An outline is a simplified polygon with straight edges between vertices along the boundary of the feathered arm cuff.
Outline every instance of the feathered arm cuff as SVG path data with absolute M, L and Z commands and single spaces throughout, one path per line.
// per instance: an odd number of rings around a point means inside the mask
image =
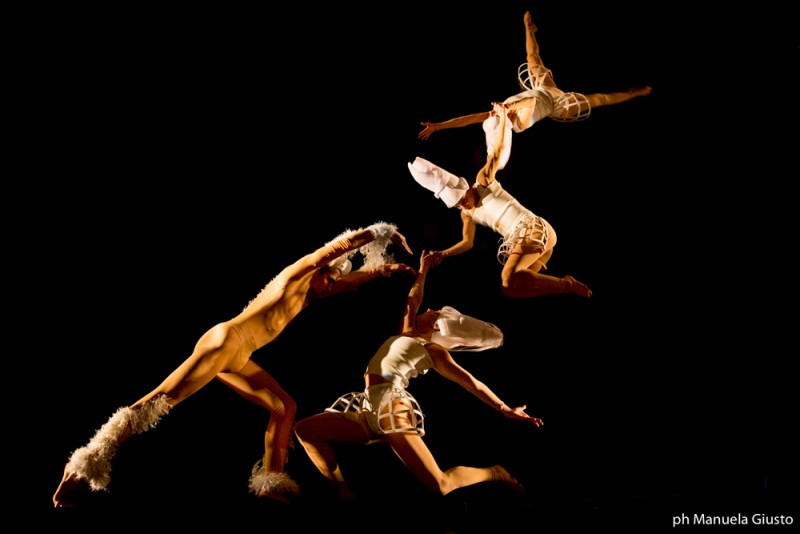
M 349 263 L 354 254 L 358 251 L 363 257 L 363 263 L 359 270 L 373 269 L 388 263 L 395 263 L 393 256 L 387 253 L 387 249 L 398 226 L 393 224 L 380 221 L 365 228 L 360 228 L 355 231 L 348 229 L 326 244 L 331 246 L 336 251 L 336 243 L 350 236 L 355 232 L 367 230 L 372 234 L 372 241 L 356 249 L 351 250 L 331 262 L 330 266 L 339 268 L 344 273 L 349 270 Z
M 393 236 L 397 230 L 397 226 L 393 224 L 381 221 L 371 225 L 367 229 L 372 233 L 374 240 L 360 248 L 360 251 L 364 257 L 364 263 L 360 269 L 369 269 L 378 267 L 388 263 L 395 263 L 394 257 L 386 252 Z

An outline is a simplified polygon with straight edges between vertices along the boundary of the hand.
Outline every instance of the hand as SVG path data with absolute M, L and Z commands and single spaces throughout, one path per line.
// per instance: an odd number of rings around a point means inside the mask
M 418 134 L 418 138 L 422 140 L 426 140 L 436 131 L 436 127 L 434 123 L 428 122 L 423 122 L 420 124 L 426 127 Z
M 506 409 L 502 409 L 501 412 L 506 417 L 511 419 L 524 420 L 532 422 L 535 426 L 540 427 L 544 425 L 543 421 L 539 418 L 530 416 L 525 412 L 526 408 L 526 405 L 518 407 L 512 408 L 504 405 Z
M 407 243 L 406 239 L 399 231 L 395 231 L 391 238 L 392 242 L 397 245 L 402 246 L 408 253 L 413 255 L 412 251 Z
M 432 257 L 431 262 L 431 267 L 437 266 L 438 265 L 442 262 L 445 257 L 442 251 L 433 251 L 430 253 Z
M 426 272 L 431 267 L 435 265 L 434 253 L 430 253 L 423 250 L 420 259 L 420 269 L 419 267 L 420 272 Z
M 417 271 L 411 267 L 405 264 L 399 263 L 395 264 L 385 264 L 383 267 L 383 273 L 386 275 L 391 275 L 398 272 L 405 273 L 409 273 L 415 276 L 417 275 Z
M 508 111 L 508 107 L 505 103 L 499 102 L 492 102 L 493 110 L 492 108 L 491 115 L 494 116 L 500 115 L 498 116 L 504 117 Z

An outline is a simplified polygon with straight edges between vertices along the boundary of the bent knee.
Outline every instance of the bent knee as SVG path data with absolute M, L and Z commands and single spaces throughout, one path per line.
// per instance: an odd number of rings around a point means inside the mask
M 455 483 L 454 478 L 446 473 L 442 473 L 444 474 L 438 479 L 437 487 L 431 488 L 437 491 L 442 497 L 457 489 L 462 486 Z
M 287 396 L 278 403 L 270 410 L 273 416 L 281 416 L 281 417 L 293 419 L 297 412 L 297 404 L 295 400 Z
M 308 420 L 304 419 L 295 423 L 294 430 L 296 436 L 302 441 L 306 441 L 310 435 L 310 430 L 313 425 L 310 425 Z

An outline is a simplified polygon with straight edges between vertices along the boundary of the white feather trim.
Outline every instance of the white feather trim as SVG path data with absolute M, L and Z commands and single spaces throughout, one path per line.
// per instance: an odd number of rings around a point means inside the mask
M 393 236 L 397 229 L 396 225 L 384 222 L 379 222 L 367 227 L 373 235 L 373 241 L 361 247 L 360 251 L 364 258 L 364 261 L 361 269 L 370 269 L 379 267 L 385 264 L 395 263 L 394 257 L 386 252 Z
M 249 480 L 249 490 L 259 496 L 272 495 L 283 497 L 297 496 L 300 495 L 300 489 L 297 483 L 285 472 L 280 472 L 268 471 L 262 467 L 262 462 L 260 461 L 255 464 Z
M 171 407 L 167 401 L 167 396 L 162 394 L 157 396 L 146 403 L 136 410 L 132 410 L 131 425 L 131 430 L 133 434 L 140 434 L 156 426 L 162 417 L 168 412 Z
M 367 227 L 373 236 L 373 241 L 357 249 L 349 251 L 334 261 L 349 260 L 358 252 L 362 255 L 363 261 L 359 270 L 366 270 L 376 268 L 385 264 L 396 263 L 393 255 L 387 253 L 387 249 L 396 230 L 397 226 L 393 224 L 380 221 Z M 348 229 L 326 244 L 331 244 L 353 233 L 353 230 Z M 355 231 L 363 230 L 362 227 Z M 331 265 L 336 266 L 332 261 Z
M 155 426 L 160 419 L 169 409 L 165 395 L 160 395 L 135 410 L 129 407 L 120 407 L 95 434 L 87 445 L 74 451 L 67 464 L 66 470 L 76 474 L 78 478 L 87 480 L 93 491 L 106 491 L 110 482 L 111 462 L 116 453 L 119 443 L 119 437 L 129 429 L 135 434 L 141 433 Z

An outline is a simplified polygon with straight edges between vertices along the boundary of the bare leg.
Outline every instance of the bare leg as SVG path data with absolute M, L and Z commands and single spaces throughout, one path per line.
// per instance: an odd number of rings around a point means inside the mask
M 555 294 L 574 294 L 584 297 L 589 297 L 593 294 L 590 288 L 569 275 L 560 278 L 535 272 L 529 269 L 525 269 L 512 273 L 508 281 L 503 281 L 501 292 L 508 298 L 529 298 Z
M 647 96 L 652 93 L 652 86 L 644 86 L 646 87 L 628 89 L 628 91 L 608 93 L 598 93 L 586 95 L 592 109 L 598 107 L 619 104 L 638 97 Z
M 458 466 L 442 471 L 420 436 L 413 434 L 396 433 L 384 435 L 384 439 L 392 448 L 396 454 L 418 480 L 428 488 L 442 495 L 446 495 L 454 490 L 483 482 L 496 481 L 507 485 L 520 494 L 525 494 L 523 486 L 501 466 L 496 466 L 485 468 Z
M 540 48 L 536 38 L 537 26 L 532 22 L 530 13 L 528 10 L 524 16 L 524 20 L 526 32 L 526 53 L 527 73 L 521 71 L 518 73 L 521 86 L 526 90 L 545 87 L 557 88 L 552 72 L 546 68 L 540 55 Z M 522 105 L 520 110 L 510 110 L 517 114 L 524 113 L 529 117 L 533 115 L 536 98 L 528 103 Z M 529 123 L 526 127 L 530 127 Z
M 155 426 L 161 418 L 170 409 L 166 395 L 161 395 L 135 407 L 124 407 L 117 410 L 101 428 L 97 431 L 88 444 L 74 451 L 65 467 L 62 479 L 52 499 L 55 508 L 74 507 L 77 493 L 90 489 L 94 491 L 106 491 L 110 482 L 111 464 L 119 445 L 134 434 L 140 434 Z
M 532 19 L 530 11 L 526 11 L 524 15 L 524 22 L 526 33 L 526 46 L 527 60 L 529 68 L 534 71 L 534 67 L 540 67 L 544 68 L 544 66 L 540 56 L 539 46 L 535 36 L 538 29 L 532 21 Z
M 264 454 L 252 471 L 249 483 L 250 490 L 259 497 L 266 497 L 286 503 L 291 498 L 300 494 L 300 488 L 285 471 L 285 467 L 293 424 L 297 409 L 296 403 L 283 389 L 273 377 L 253 361 L 248 360 L 238 372 L 226 372 L 218 374 L 217 378 L 247 400 L 264 408 L 269 411 L 269 419 L 264 437 Z
M 547 228 L 548 238 L 545 251 L 531 245 L 523 244 L 517 245 L 509 256 L 503 268 L 501 276 L 501 291 L 504 296 L 511 298 L 529 298 L 547 295 L 568 293 L 590 298 L 592 292 L 588 287 L 571 276 L 565 276 L 561 278 L 540 273 L 541 269 L 546 269 L 546 265 L 552 255 L 558 239 L 555 230 L 549 222 L 543 221 Z M 541 232 L 534 232 L 530 237 L 539 240 L 542 236 Z
M 54 507 L 73 507 L 73 496 L 79 491 L 89 488 L 93 491 L 106 490 L 110 480 L 111 462 L 118 447 L 132 435 L 141 433 L 153 427 L 162 415 L 211 381 L 240 347 L 240 339 L 224 325 L 217 325 L 205 333 L 198 342 L 192 354 L 156 388 L 129 407 L 120 408 L 97 432 L 87 445 L 75 451 L 66 466 L 62 480 L 53 497 Z
M 285 465 L 287 452 L 291 436 L 292 427 L 297 409 L 296 402 L 283 389 L 274 378 L 256 363 L 250 359 L 242 369 L 234 373 L 220 373 L 217 378 L 249 401 L 262 407 L 270 412 L 270 417 L 265 436 L 265 452 L 262 460 L 264 467 L 272 471 L 283 472 Z
M 349 501 L 356 498 L 346 483 L 334 452 L 331 443 L 367 443 L 372 436 L 364 428 L 355 415 L 338 413 L 321 413 L 304 419 L 298 422 L 294 428 L 298 439 L 304 448 L 309 458 L 318 470 L 336 490 L 341 501 Z

